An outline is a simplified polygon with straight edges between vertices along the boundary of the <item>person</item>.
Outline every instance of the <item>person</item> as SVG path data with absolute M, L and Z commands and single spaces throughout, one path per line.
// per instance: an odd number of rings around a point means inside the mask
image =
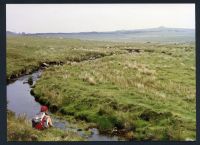
M 33 127 L 39 130 L 42 130 L 46 128 L 53 127 L 52 119 L 51 118 L 48 114 L 48 107 L 46 106 L 41 106 L 40 113 L 35 116 L 32 120 L 32 127 Z

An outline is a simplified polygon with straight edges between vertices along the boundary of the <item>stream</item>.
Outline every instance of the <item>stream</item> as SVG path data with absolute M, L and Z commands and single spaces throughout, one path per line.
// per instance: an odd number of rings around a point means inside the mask
M 31 120 L 33 116 L 39 112 L 41 106 L 30 93 L 31 89 L 31 87 L 27 82 L 29 77 L 32 77 L 33 81 L 33 86 L 42 74 L 42 70 L 40 70 L 28 75 L 26 75 L 21 77 L 17 79 L 13 82 L 7 85 L 7 101 L 8 103 L 6 108 L 14 112 L 15 112 L 16 116 L 21 115 L 26 115 L 27 118 Z M 124 139 L 117 136 L 109 136 L 100 134 L 98 129 L 96 128 L 92 128 L 88 130 L 91 131 L 91 135 L 85 134 L 84 129 L 82 129 L 74 127 L 74 124 L 72 124 L 68 121 L 59 119 L 60 118 L 53 117 L 52 120 L 55 127 L 64 130 L 74 131 L 84 138 L 89 141 L 119 141 L 124 140 Z

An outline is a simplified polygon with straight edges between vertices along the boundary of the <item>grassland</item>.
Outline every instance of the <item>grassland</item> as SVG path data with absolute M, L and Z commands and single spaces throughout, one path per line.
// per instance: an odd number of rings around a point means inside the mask
M 10 36 L 7 40 L 7 79 L 10 80 L 11 78 L 15 78 L 21 75 L 32 72 L 32 71 L 37 69 L 44 62 L 62 62 L 66 63 L 70 61 L 75 61 L 77 62 L 94 58 L 95 57 L 101 57 L 106 55 L 110 55 L 112 54 L 114 50 L 113 49 L 109 49 L 109 43 L 104 42 L 104 43 L 95 41 L 93 42 L 87 41 L 83 41 L 71 39 L 64 39 L 51 38 L 47 39 L 38 37 L 32 37 L 14 36 Z M 105 49 L 100 49 L 103 48 Z
M 32 37 L 13 37 L 8 38 L 7 61 L 7 78 L 13 78 L 10 76 L 26 72 L 31 72 L 34 68 L 38 68 L 42 62 L 62 61 L 65 64 L 61 66 L 53 66 L 46 69 L 34 87 L 32 92 L 40 102 L 54 108 L 64 116 L 70 116 L 78 120 L 95 123 L 102 133 L 122 135 L 129 139 L 140 140 L 184 140 L 196 138 L 196 120 L 195 79 L 195 49 L 194 44 L 170 44 L 148 43 L 122 43 L 72 40 L 68 39 L 51 39 Z

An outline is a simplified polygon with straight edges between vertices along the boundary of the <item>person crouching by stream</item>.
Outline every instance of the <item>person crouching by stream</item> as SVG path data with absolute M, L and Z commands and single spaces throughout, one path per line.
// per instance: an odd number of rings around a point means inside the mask
M 52 120 L 48 114 L 48 107 L 46 106 L 41 106 L 40 114 L 39 112 L 34 118 L 33 116 L 32 123 L 32 127 L 38 129 L 38 130 L 42 130 L 46 128 L 53 127 Z

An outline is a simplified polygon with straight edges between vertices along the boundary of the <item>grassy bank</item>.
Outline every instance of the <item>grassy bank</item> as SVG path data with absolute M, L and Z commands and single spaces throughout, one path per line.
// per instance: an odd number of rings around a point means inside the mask
M 196 135 L 195 82 L 195 73 L 194 46 L 190 45 L 156 45 L 153 47 L 140 47 L 140 52 L 133 51 L 128 53 L 105 57 L 101 59 L 78 63 L 74 63 L 71 65 L 58 66 L 50 68 L 45 71 L 33 90 L 37 98 L 43 103 L 56 108 L 62 113 L 66 115 L 71 115 L 78 119 L 96 123 L 102 133 L 107 133 L 126 134 L 127 138 L 139 140 L 185 140 L 189 138 L 195 139 Z
M 83 141 L 83 137 L 82 139 L 80 136 L 73 132 L 58 130 L 60 129 L 51 128 L 47 130 L 41 131 L 36 130 L 32 128 L 31 123 L 31 121 L 26 119 L 26 117 L 24 116 L 15 117 L 14 113 L 10 111 L 7 111 L 7 140 L 10 141 Z
M 14 36 L 10 37 L 7 37 L 7 79 L 9 80 L 12 78 L 16 78 L 21 75 L 30 73 L 35 70 L 36 70 L 40 67 L 42 63 L 47 62 L 52 62 L 57 63 L 61 62 L 66 63 L 70 61 L 75 61 L 77 62 L 85 60 L 97 58 L 102 57 L 107 55 L 111 55 L 114 51 L 114 49 L 110 49 L 107 45 L 109 46 L 109 43 L 107 44 L 103 42 L 81 41 L 82 40 L 68 39 L 46 38 L 22 36 Z M 117 53 L 117 51 L 114 52 Z

